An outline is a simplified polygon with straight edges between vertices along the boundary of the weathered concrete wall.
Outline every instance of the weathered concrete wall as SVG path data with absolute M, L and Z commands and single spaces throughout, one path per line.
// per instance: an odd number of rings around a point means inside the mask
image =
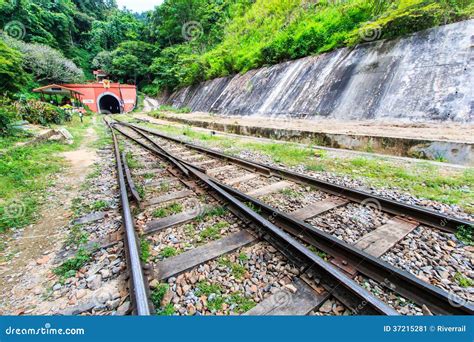
M 197 120 L 190 120 L 183 116 L 167 116 L 166 120 L 173 121 L 192 126 L 196 126 L 219 131 L 236 134 L 256 137 L 267 138 L 280 141 L 287 141 L 310 144 L 316 144 L 322 146 L 391 155 L 432 160 L 438 160 L 441 158 L 445 161 L 454 164 L 469 166 L 474 166 L 474 144 L 465 142 L 419 139 L 400 137 L 383 136 L 356 134 L 345 134 L 321 132 L 305 130 L 282 128 L 273 128 L 258 126 L 249 126 L 237 124 L 227 124 L 216 122 Z
M 319 118 L 326 117 L 351 120 L 370 119 L 380 120 L 443 121 L 474 122 L 473 69 L 474 19 L 424 31 L 405 38 L 388 41 L 381 41 L 360 45 L 352 49 L 346 48 L 322 55 L 309 57 L 272 66 L 249 71 L 245 74 L 211 80 L 196 86 L 180 89 L 164 101 L 176 107 L 188 106 L 194 111 L 200 111 L 236 115 L 283 116 Z

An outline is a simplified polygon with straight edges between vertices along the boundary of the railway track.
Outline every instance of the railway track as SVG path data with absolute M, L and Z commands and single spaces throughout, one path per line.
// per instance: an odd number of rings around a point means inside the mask
M 336 298 L 347 311 L 356 314 L 398 314 L 389 298 L 395 294 L 413 302 L 415 306 L 433 314 L 473 314 L 473 308 L 471 304 L 384 262 L 379 257 L 420 224 L 451 232 L 458 226 L 470 223 L 455 218 L 320 181 L 303 175 L 229 156 L 175 139 L 136 125 L 116 122 L 110 124 L 129 147 L 131 159 L 139 145 L 143 151 L 139 156 L 149 158 L 154 166 L 145 171 L 136 173 L 127 162 L 127 155 L 119 153 L 118 138 L 114 136 L 117 163 L 120 182 L 127 241 L 132 294 L 137 314 L 167 311 L 174 303 L 180 314 L 206 313 L 210 306 L 212 312 L 260 314 L 296 314 L 303 315 L 313 313 L 330 298 Z M 316 227 L 326 211 L 349 208 L 353 203 L 376 204 L 387 218 L 379 227 L 363 234 L 351 245 Z M 155 253 L 153 262 L 146 260 L 145 271 L 137 263 L 138 245 L 135 229 L 138 225 L 138 232 Z M 287 213 L 278 203 L 302 191 L 308 192 L 309 203 L 299 203 L 299 208 Z M 383 288 L 382 294 L 369 292 L 360 285 L 369 278 Z M 125 183 L 141 211 L 133 219 L 129 205 Z M 215 274 L 219 279 L 231 274 L 222 284 L 208 281 Z M 176 293 L 192 294 L 182 304 Z M 143 198 L 143 183 L 146 188 L 147 199 Z M 152 286 L 152 292 L 147 285 L 147 278 Z M 180 238 L 187 241 L 183 246 Z

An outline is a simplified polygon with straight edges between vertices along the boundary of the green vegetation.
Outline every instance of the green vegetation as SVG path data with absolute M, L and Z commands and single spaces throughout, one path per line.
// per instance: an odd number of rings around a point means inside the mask
M 456 272 L 455 276 L 454 274 L 454 279 L 461 287 L 466 288 L 474 286 L 474 282 L 473 280 L 469 278 L 464 276 L 462 273 L 458 272 Z
M 181 212 L 183 208 L 182 204 L 175 202 L 173 202 L 165 207 L 156 209 L 152 212 L 153 217 L 158 218 L 162 218 L 173 214 L 177 214 Z
M 169 285 L 167 284 L 159 284 L 151 293 L 151 300 L 156 310 L 156 314 L 158 315 L 169 316 L 174 314 L 175 310 L 172 304 L 168 304 L 163 307 L 162 307 L 161 303 L 166 293 L 169 289 Z
M 208 227 L 201 231 L 199 235 L 201 239 L 204 239 L 215 240 L 221 237 L 220 231 L 224 228 L 229 226 L 229 224 L 228 223 L 224 221 L 220 221 L 220 222 Z
M 286 188 L 287 189 L 283 189 L 279 192 L 286 196 L 293 198 L 297 198 L 302 196 L 302 194 L 297 191 L 292 189 Z
M 196 221 L 200 222 L 205 220 L 206 218 L 215 217 L 219 217 L 223 216 L 227 213 L 227 209 L 224 207 L 220 206 L 218 207 L 206 208 L 203 213 L 199 215 L 196 219 Z
M 296 0 L 166 0 L 149 13 L 135 14 L 118 8 L 115 2 L 106 0 L 88 1 L 75 0 L 46 3 L 42 0 L 5 0 L 0 2 L 0 26 L 6 32 L 0 40 L 0 62 L 1 90 L 17 96 L 16 92 L 25 93 L 35 85 L 56 82 L 71 82 L 85 78 L 92 79 L 92 69 L 102 69 L 109 73 L 113 80 L 137 84 L 142 92 L 154 96 L 205 80 L 247 71 L 251 69 L 319 53 L 375 39 L 390 39 L 435 26 L 471 18 L 474 12 L 472 0 L 350 0 L 340 1 L 324 0 L 318 1 Z M 168 112 L 176 109 L 164 107 Z M 187 108 L 176 112 L 187 112 Z
M 474 226 L 471 225 L 467 226 L 459 226 L 455 234 L 456 238 L 468 245 L 474 246 L 473 231 L 473 227 Z
M 229 303 L 235 305 L 234 312 L 240 313 L 244 313 L 256 306 L 256 302 L 251 299 L 243 296 L 239 293 L 233 293 L 228 300 Z
M 294 0 L 283 1 L 279 0 L 234 1 L 206 2 L 194 0 L 191 6 L 185 6 L 183 2 L 178 0 L 167 0 L 151 14 L 150 30 L 161 49 L 159 53 L 150 66 L 150 70 L 155 76 L 154 83 L 159 91 L 171 90 L 200 81 L 247 71 L 251 69 L 288 60 L 325 52 L 344 46 L 350 46 L 368 40 L 394 38 L 431 27 L 472 17 L 474 6 L 468 0 L 356 0 L 338 1 L 324 0 L 318 1 Z M 196 25 L 198 32 L 187 40 L 183 38 L 180 29 L 182 23 L 176 18 L 191 18 L 200 25 Z M 210 17 L 216 21 L 211 23 Z
M 126 158 L 126 162 L 128 166 L 130 169 L 134 169 L 141 168 L 142 166 L 138 160 L 134 157 L 132 153 L 128 152 L 127 152 L 125 156 Z
M 237 292 L 229 295 L 228 294 L 224 295 L 221 287 L 217 284 L 212 284 L 208 282 L 199 282 L 196 289 L 195 294 L 198 296 L 204 296 L 209 297 L 212 293 L 213 298 L 207 302 L 208 309 L 214 312 L 222 309 L 225 302 L 229 305 L 234 305 L 233 311 L 237 313 L 243 313 L 253 308 L 256 304 L 252 299 L 248 298 Z
M 146 264 L 149 260 L 151 253 L 151 246 L 149 241 L 144 237 L 143 236 L 140 240 L 140 260 L 144 263 Z
M 66 243 L 67 246 L 74 246 L 79 247 L 86 244 L 87 243 L 89 238 L 89 234 L 82 229 L 82 225 L 73 225 L 69 233 Z
M 246 271 L 245 267 L 238 263 L 234 263 L 230 261 L 227 257 L 221 257 L 218 261 L 219 265 L 222 266 L 229 268 L 231 270 L 231 274 L 237 279 L 241 279 L 245 275 Z
M 66 145 L 60 142 L 47 141 L 32 145 L 15 145 L 24 141 L 26 137 L 20 136 L 0 138 L 0 148 L 4 148 L 0 156 L 0 233 L 10 228 L 19 228 L 31 223 L 37 217 L 39 207 L 46 195 L 43 191 L 54 183 L 50 175 L 60 171 L 65 165 L 64 160 L 56 153 L 73 150 L 79 146 L 86 131 L 90 124 L 90 117 L 85 118 L 85 123 L 81 124 L 78 118 L 74 117 L 72 121 L 66 124 L 66 128 L 70 131 L 74 138 L 74 144 Z
M 158 110 L 161 111 L 170 112 L 179 114 L 184 113 L 190 113 L 191 111 L 191 109 L 189 107 L 177 108 L 171 106 L 165 105 L 161 105 Z
M 75 256 L 67 260 L 62 264 L 53 270 L 54 274 L 58 275 L 62 279 L 66 279 L 75 276 L 76 272 L 86 264 L 91 258 L 91 253 L 83 248 L 79 248 Z
M 328 256 L 327 253 L 324 252 L 311 245 L 307 247 L 309 248 L 308 249 L 317 255 L 321 258 L 327 261 L 328 260 Z
M 196 296 L 201 296 L 203 295 L 209 298 L 210 295 L 213 294 L 213 298 L 207 301 L 207 307 L 212 311 L 216 311 L 221 310 L 224 303 L 224 299 L 222 295 L 222 288 L 217 284 L 212 284 L 208 282 L 198 282 L 197 288 L 195 292 Z
M 177 255 L 178 251 L 173 247 L 168 246 L 164 247 L 160 253 L 160 256 L 164 259 Z
M 93 202 L 90 207 L 93 211 L 100 211 L 109 208 L 109 204 L 107 201 L 103 200 L 98 200 L 94 202 Z
M 172 134 L 179 137 L 184 135 L 196 141 L 205 142 L 207 146 L 223 148 L 226 153 L 236 155 L 243 150 L 247 150 L 267 155 L 274 161 L 290 166 L 304 165 L 307 170 L 319 172 L 329 172 L 343 176 L 349 175 L 353 178 L 362 180 L 367 186 L 386 187 L 388 183 L 393 187 L 406 191 L 418 197 L 438 201 L 443 203 L 460 205 L 467 213 L 474 213 L 474 167 L 463 170 L 450 170 L 428 163 L 405 164 L 380 157 L 349 157 L 341 158 L 332 156 L 328 153 L 315 155 L 314 149 L 310 146 L 306 147 L 289 142 L 250 142 L 246 139 L 222 136 L 212 136 L 212 139 L 208 139 L 206 134 L 188 127 L 182 128 L 177 126 L 165 125 L 155 126 L 157 125 L 145 125 L 154 128 L 168 134 Z M 246 202 L 250 208 L 258 213 L 258 209 Z

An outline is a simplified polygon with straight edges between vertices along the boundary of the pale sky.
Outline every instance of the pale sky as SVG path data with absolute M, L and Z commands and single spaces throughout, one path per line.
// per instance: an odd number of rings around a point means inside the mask
M 164 1 L 162 0 L 116 0 L 117 4 L 119 8 L 125 7 L 135 12 L 143 12 L 154 9 L 155 6 L 160 4 Z

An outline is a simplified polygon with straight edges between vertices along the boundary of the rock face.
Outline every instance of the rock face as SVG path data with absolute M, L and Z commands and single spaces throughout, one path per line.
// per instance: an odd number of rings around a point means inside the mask
M 194 111 L 212 112 L 230 115 L 288 116 L 302 118 L 319 118 L 323 117 L 354 120 L 370 119 L 379 120 L 426 121 L 447 121 L 474 122 L 474 98 L 472 90 L 473 71 L 472 66 L 473 55 L 471 46 L 474 42 L 474 19 L 423 31 L 401 39 L 379 41 L 360 45 L 354 48 L 343 48 L 332 52 L 253 70 L 246 73 L 212 80 L 179 90 L 162 101 L 176 107 L 188 106 Z

